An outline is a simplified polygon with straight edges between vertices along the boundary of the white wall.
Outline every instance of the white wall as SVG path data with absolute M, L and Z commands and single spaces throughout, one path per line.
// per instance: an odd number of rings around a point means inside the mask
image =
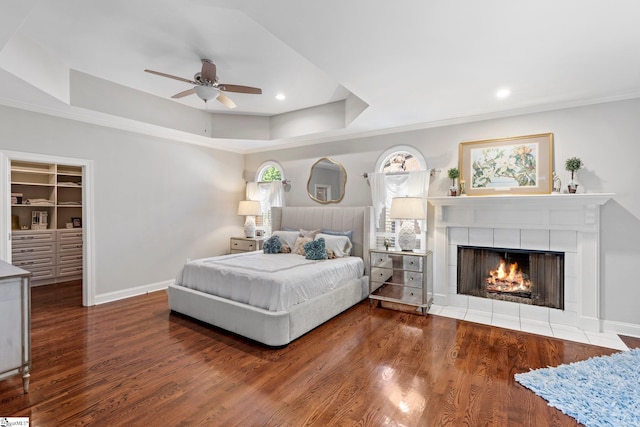
M 185 259 L 224 254 L 228 249 L 229 236 L 241 234 L 243 218 L 236 216 L 237 204 L 244 192 L 244 181 L 242 177 L 243 155 L 191 145 L 177 143 L 148 136 L 72 121 L 0 106 L 0 150 L 27 152 L 92 160 L 94 172 L 96 301 L 115 298 L 135 288 L 173 280 Z
M 293 206 L 310 206 L 315 204 L 305 193 L 310 166 L 320 157 L 330 157 L 343 165 L 347 171 L 346 195 L 340 206 L 371 205 L 368 183 L 360 174 L 373 171 L 378 156 L 389 147 L 396 145 L 411 145 L 423 153 L 429 166 L 443 171 L 432 179 L 430 195 L 445 195 L 450 183 L 446 176 L 446 169 L 457 165 L 459 142 L 551 132 L 554 133 L 555 168 L 565 186 L 571 176 L 564 169 L 564 162 L 568 157 L 579 156 L 586 166 L 578 172 L 579 191 L 616 193 L 615 198 L 602 208 L 602 273 L 602 317 L 608 330 L 640 335 L 640 311 L 637 307 L 640 300 L 640 286 L 637 279 L 640 257 L 640 201 L 635 164 L 640 157 L 640 99 L 635 99 L 542 113 L 363 138 L 247 155 L 245 161 L 245 176 L 252 176 L 263 161 L 272 160 L 279 162 L 291 184 L 291 191 L 285 194 L 287 204 Z

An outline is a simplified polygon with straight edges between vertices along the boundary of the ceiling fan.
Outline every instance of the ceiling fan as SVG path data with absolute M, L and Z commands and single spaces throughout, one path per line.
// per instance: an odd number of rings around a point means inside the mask
M 216 66 L 210 59 L 201 59 L 202 67 L 201 71 L 195 74 L 193 80 L 191 80 L 152 70 L 146 69 L 143 71 L 192 84 L 194 87 L 174 95 L 170 98 L 182 98 L 194 94 L 194 93 L 205 102 L 215 99 L 229 108 L 235 108 L 236 104 L 222 91 L 251 94 L 262 94 L 262 89 L 246 86 L 219 83 L 216 71 Z

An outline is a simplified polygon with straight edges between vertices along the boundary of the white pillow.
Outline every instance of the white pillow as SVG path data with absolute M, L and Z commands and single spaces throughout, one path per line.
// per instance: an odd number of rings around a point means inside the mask
M 352 244 L 349 238 L 345 236 L 339 236 L 320 233 L 316 235 L 314 240 L 318 240 L 320 238 L 324 238 L 325 242 L 325 246 L 327 250 L 332 250 L 336 257 L 342 257 L 349 256 L 351 252 L 352 248 Z
M 294 248 L 296 240 L 301 234 L 297 231 L 282 231 L 278 230 L 272 232 L 272 236 L 278 236 L 283 244 L 287 244 L 292 250 Z
M 321 232 L 321 229 L 309 230 L 304 229 L 300 229 L 300 235 L 303 237 L 314 239 L 317 234 Z

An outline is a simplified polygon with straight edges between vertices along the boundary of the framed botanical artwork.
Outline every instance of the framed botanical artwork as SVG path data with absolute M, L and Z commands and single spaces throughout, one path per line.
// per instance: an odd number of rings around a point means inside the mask
M 547 194 L 552 192 L 552 179 L 553 133 L 540 134 L 488 140 L 464 142 L 459 145 L 459 157 L 460 183 L 466 194 L 471 196 L 478 195 L 521 194 Z

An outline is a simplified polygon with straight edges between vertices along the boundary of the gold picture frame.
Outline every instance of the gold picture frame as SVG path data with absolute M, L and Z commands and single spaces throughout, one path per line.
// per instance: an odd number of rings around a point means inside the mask
M 460 143 L 459 150 L 459 160 L 460 182 L 465 194 L 470 196 L 514 194 L 551 194 L 553 182 L 553 169 L 552 165 L 553 153 L 553 134 L 549 133 L 539 134 L 486 140 L 465 142 Z

